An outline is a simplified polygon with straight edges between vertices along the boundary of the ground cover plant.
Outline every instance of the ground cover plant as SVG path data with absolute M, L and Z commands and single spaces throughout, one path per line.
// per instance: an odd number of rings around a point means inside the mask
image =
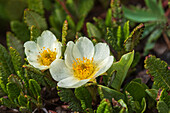
M 169 0 L 146 0 L 142 2 L 135 1 L 105 0 L 16 0 L 10 1 L 2 0 L 0 3 L 0 12 L 1 28 L 7 28 L 0 32 L 2 37 L 5 31 L 6 40 L 1 40 L 0 49 L 0 112 L 7 112 L 40 113 L 60 113 L 64 112 L 97 113 L 170 113 L 170 67 L 169 63 L 170 59 L 169 23 L 170 5 Z

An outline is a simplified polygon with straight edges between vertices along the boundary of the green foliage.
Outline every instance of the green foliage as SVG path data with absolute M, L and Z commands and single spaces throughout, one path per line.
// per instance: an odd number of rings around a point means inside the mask
M 15 73 L 17 73 L 18 74 L 19 72 L 19 76 L 20 74 L 23 75 L 23 71 L 22 66 L 21 57 L 16 49 L 15 49 L 11 47 L 9 49 L 11 57 L 12 62 L 14 66 Z
M 44 18 L 37 13 L 29 10 L 30 9 L 25 9 L 24 13 L 24 17 L 25 21 L 30 29 L 31 29 L 31 28 L 33 25 L 38 29 L 41 31 L 48 29 L 47 28 L 47 24 L 45 20 L 45 18 Z
M 0 98 L 0 100 L 1 104 L 9 108 L 16 108 L 16 105 L 8 99 L 6 98 L 2 98 L 4 97 Z
M 92 108 L 92 98 L 88 90 L 87 91 L 87 87 L 86 89 L 83 85 L 82 87 L 76 88 L 74 94 L 75 92 L 75 96 L 80 100 L 82 108 L 86 111 L 87 110 L 93 109 Z
M 144 86 L 141 86 L 143 85 L 136 82 L 132 81 L 126 86 L 125 91 L 128 91 L 135 101 L 137 101 L 141 102 L 144 96 L 145 98 L 145 94 L 146 95 Z
M 110 69 L 114 71 L 116 70 L 116 74 L 112 82 L 111 86 L 117 90 L 119 91 L 122 84 L 127 74 L 128 70 L 130 67 L 130 66 L 132 63 L 134 55 L 134 51 L 132 52 L 130 52 L 122 56 L 119 62 L 113 63 L 113 64 Z
M 126 40 L 125 40 L 124 44 L 126 51 L 132 51 L 137 44 L 138 44 L 141 37 L 142 31 L 143 33 L 144 24 L 141 24 L 139 25 L 135 28 L 133 30 Z
M 146 89 L 145 92 L 156 101 L 158 90 L 154 89 Z
M 21 90 L 19 86 L 18 88 L 18 85 L 15 83 L 9 82 L 8 84 L 7 82 L 6 89 L 7 87 L 8 97 L 12 100 L 13 100 L 17 98 L 20 94 Z
M 101 38 L 101 34 L 97 27 L 91 23 L 89 22 L 87 22 L 86 25 L 87 27 L 88 37 L 99 39 Z
M 147 73 L 154 77 L 154 81 L 155 85 L 161 88 L 164 88 L 170 90 L 170 79 L 169 81 L 170 74 L 170 70 L 168 68 L 168 64 L 164 61 L 159 60 L 161 59 L 154 57 L 156 56 L 148 55 L 150 56 L 146 57 L 145 62 L 144 60 L 145 64 L 144 68 L 148 70 Z
M 35 98 L 39 96 L 40 96 L 41 88 L 39 84 L 33 79 L 30 79 L 29 82 L 29 86 L 30 90 L 34 96 Z
M 170 110 L 170 103 L 169 99 L 170 101 L 170 96 L 166 90 L 164 88 L 163 91 L 161 93 L 159 101 L 164 101 L 167 105 Z
M 125 97 L 123 93 L 122 95 L 122 93 L 110 88 L 100 85 L 98 85 L 98 92 L 100 96 L 101 99 L 105 99 L 103 98 L 109 99 L 109 101 L 112 101 L 112 97 L 113 98 L 116 100 L 123 99 L 124 101 Z
M 157 106 L 158 112 L 161 113 L 169 113 L 170 111 L 170 110 L 167 105 L 164 101 L 158 101 Z
M 5 50 L 5 46 L 4 48 L 0 43 L 0 65 L 1 65 L 4 72 L 7 76 L 8 76 L 13 73 L 14 73 L 14 69 L 12 63 L 11 58 L 6 49 Z
M 21 39 L 19 40 L 26 42 L 24 41 L 28 41 L 30 36 L 29 31 L 27 28 L 26 24 L 18 21 L 11 21 L 10 26 L 11 26 L 11 30 L 15 33 L 18 39 Z
M 83 110 L 81 106 L 81 103 L 76 97 L 71 89 L 59 88 L 58 86 L 59 93 L 58 91 L 58 95 L 60 96 L 61 101 L 66 102 L 69 104 L 69 108 L 73 111 L 82 112 Z
M 30 31 L 31 36 L 30 40 L 32 41 L 36 41 L 38 37 L 39 37 L 41 32 L 40 29 L 39 29 L 33 25 L 32 24 Z
M 43 5 L 43 0 L 28 0 L 28 8 L 42 15 L 44 14 Z
M 14 36 L 11 32 L 7 32 L 6 36 L 7 38 L 7 45 L 9 49 L 11 47 L 17 50 L 22 58 L 21 60 L 23 60 L 20 62 L 25 62 L 23 61 L 24 57 L 24 54 L 23 45 L 19 39 L 16 39 L 18 38 Z
M 62 49 L 63 53 L 64 53 L 66 46 L 66 39 L 68 27 L 68 23 L 67 20 L 65 20 L 63 25 L 62 32 L 62 45 L 63 45 Z
M 97 109 L 96 113 L 113 113 L 112 107 L 109 101 L 110 100 L 104 99 L 100 102 L 100 104 Z

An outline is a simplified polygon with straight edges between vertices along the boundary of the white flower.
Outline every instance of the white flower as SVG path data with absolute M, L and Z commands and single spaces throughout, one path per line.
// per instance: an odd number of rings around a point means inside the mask
M 65 60 L 59 59 L 54 61 L 51 65 L 50 72 L 54 80 L 59 81 L 58 84 L 59 87 L 68 88 L 75 88 L 79 87 L 84 84 L 102 74 L 108 70 L 112 64 L 114 59 L 113 56 L 110 56 L 110 51 L 109 46 L 105 43 L 99 43 L 94 46 L 93 44 L 88 38 L 84 37 L 80 37 L 75 44 L 71 41 L 67 43 L 67 47 L 64 56 L 65 56 Z
M 36 43 L 33 41 L 28 41 L 25 43 L 24 44 L 25 49 L 25 53 L 27 57 L 28 62 L 36 68 L 40 69 L 41 70 L 45 70 L 49 68 L 50 68 L 51 63 L 56 60 L 60 58 L 61 54 L 61 46 L 62 46 L 60 42 L 58 41 L 57 40 L 53 33 L 47 30 L 43 32 L 37 39 L 37 43 Z

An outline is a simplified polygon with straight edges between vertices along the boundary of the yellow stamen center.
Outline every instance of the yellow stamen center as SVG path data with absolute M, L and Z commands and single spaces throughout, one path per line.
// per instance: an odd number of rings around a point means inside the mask
M 57 52 L 55 52 L 51 51 L 48 47 L 45 51 L 45 47 L 43 47 L 44 51 L 41 53 L 40 54 L 39 59 L 38 59 L 41 65 L 49 66 L 56 58 Z
M 72 64 L 74 72 L 74 76 L 79 79 L 81 80 L 91 78 L 93 75 L 96 67 L 93 61 L 93 57 L 92 60 L 88 59 L 84 57 L 83 56 L 83 60 L 82 60 L 79 58 L 75 59 L 77 60 L 73 62 L 75 63 Z

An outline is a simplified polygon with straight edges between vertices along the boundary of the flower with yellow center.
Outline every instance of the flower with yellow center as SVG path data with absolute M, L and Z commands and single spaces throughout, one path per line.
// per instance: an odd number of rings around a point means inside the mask
M 113 56 L 110 56 L 110 51 L 109 46 L 105 43 L 99 43 L 94 46 L 93 44 L 88 38 L 84 37 L 80 37 L 77 41 L 76 43 L 75 43 L 71 41 L 67 43 L 67 47 L 65 52 L 64 55 L 65 60 L 60 59 L 56 61 L 54 61 L 51 65 L 50 72 L 54 80 L 59 81 L 58 84 L 59 87 L 68 88 L 76 88 L 81 86 L 85 84 L 89 81 L 94 79 L 105 72 L 109 69 L 113 62 Z
M 47 30 L 43 32 L 37 39 L 37 43 L 36 43 L 33 41 L 28 41 L 25 43 L 24 44 L 25 49 L 25 53 L 27 57 L 28 62 L 36 68 L 40 69 L 41 70 L 45 70 L 49 68 L 50 68 L 52 62 L 54 62 L 54 61 L 59 59 L 61 56 L 61 46 L 62 46 L 60 42 L 58 41 L 57 40 L 53 33 Z

